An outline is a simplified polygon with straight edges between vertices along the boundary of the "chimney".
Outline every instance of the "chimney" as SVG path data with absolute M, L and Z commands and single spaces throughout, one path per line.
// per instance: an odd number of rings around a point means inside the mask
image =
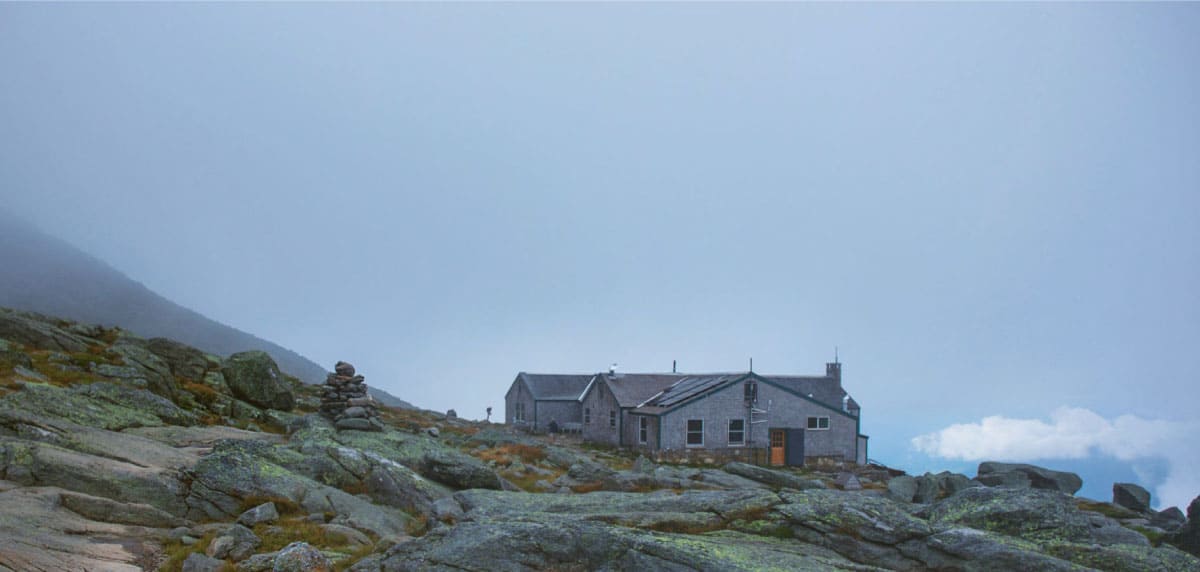
M 609 370 L 609 375 L 611 376 L 615 376 L 616 371 L 617 367 L 617 363 L 612 363 Z
M 833 378 L 840 386 L 841 380 L 841 364 L 837 361 L 826 364 L 826 377 Z

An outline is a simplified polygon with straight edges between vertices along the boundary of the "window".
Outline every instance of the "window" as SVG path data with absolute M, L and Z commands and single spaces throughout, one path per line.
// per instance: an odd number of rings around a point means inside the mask
M 516 403 L 514 410 L 514 419 L 517 421 L 524 421 L 524 403 Z
M 745 444 L 745 419 L 733 419 L 728 421 L 728 444 L 731 446 L 740 446 Z
M 687 420 L 686 441 L 686 446 L 704 446 L 703 429 L 703 420 Z
M 617 419 L 616 412 L 610 409 L 609 416 L 609 424 L 610 428 L 616 428 L 617 423 Z
M 639 444 L 646 444 L 648 440 L 648 418 L 644 416 L 639 417 Z
M 808 417 L 807 422 L 807 428 L 810 430 L 829 430 L 830 417 L 826 416 L 821 416 L 819 417 Z
M 585 408 L 584 411 L 584 423 L 586 424 L 590 424 L 591 416 L 590 412 L 590 408 Z

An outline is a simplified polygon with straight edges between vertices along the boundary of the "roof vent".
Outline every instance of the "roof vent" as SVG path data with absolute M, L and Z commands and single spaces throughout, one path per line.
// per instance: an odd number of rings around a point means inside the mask
M 609 371 L 609 375 L 611 376 L 615 376 L 618 364 L 614 362 L 614 363 L 611 364 Z

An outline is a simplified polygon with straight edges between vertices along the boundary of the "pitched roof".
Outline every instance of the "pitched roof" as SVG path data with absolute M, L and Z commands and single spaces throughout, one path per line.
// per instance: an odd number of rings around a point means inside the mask
M 636 407 L 682 379 L 685 375 L 676 373 L 654 374 L 629 373 L 616 375 L 600 374 L 596 377 L 604 380 L 616 399 L 619 407 Z
M 520 372 L 518 378 L 523 380 L 536 400 L 577 400 L 590 381 L 595 375 L 591 374 L 540 374 Z
M 837 379 L 826 376 L 791 376 L 763 375 L 762 377 L 803 395 L 807 395 L 820 402 L 840 410 L 843 405 L 843 397 L 847 395 Z
M 747 372 L 743 373 L 697 374 L 683 376 L 676 382 L 651 399 L 642 402 L 634 413 L 659 414 L 731 383 L 753 376 L 769 381 L 839 411 L 843 411 L 843 398 L 849 397 L 836 378 L 825 376 L 766 376 Z M 847 409 L 858 409 L 858 405 L 848 398 Z
M 668 388 L 660 395 L 656 397 L 648 404 L 666 408 L 670 408 L 725 384 L 741 378 L 748 374 L 710 374 L 706 375 L 692 375 L 684 377 Z

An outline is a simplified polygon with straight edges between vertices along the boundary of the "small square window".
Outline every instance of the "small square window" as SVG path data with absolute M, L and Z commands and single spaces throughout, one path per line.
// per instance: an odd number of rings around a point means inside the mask
M 825 430 L 829 429 L 830 418 L 826 416 L 814 417 L 808 417 L 807 422 L 807 428 L 811 430 Z

